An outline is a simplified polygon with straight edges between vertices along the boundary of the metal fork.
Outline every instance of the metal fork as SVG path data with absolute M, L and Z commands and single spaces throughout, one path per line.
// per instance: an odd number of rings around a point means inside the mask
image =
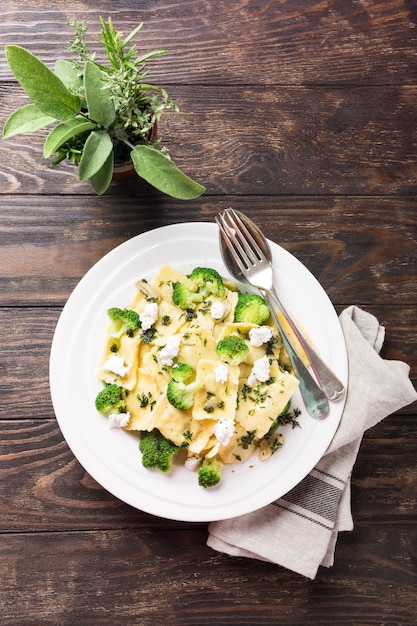
M 251 249 L 254 261 L 252 267 L 247 270 L 253 272 L 251 281 L 244 275 L 245 281 L 255 284 L 255 273 L 259 282 L 259 271 L 263 271 L 261 287 L 268 289 L 275 301 L 276 305 L 294 334 L 306 355 L 313 371 L 320 385 L 328 399 L 335 401 L 341 398 L 345 391 L 343 384 L 323 361 L 316 351 L 305 338 L 292 317 L 289 313 L 280 299 L 274 287 L 271 249 L 265 237 L 258 227 L 245 215 L 228 208 L 223 215 L 229 216 L 229 221 L 233 226 L 235 233 L 239 233 L 247 247 L 247 251 Z
M 334 399 L 341 397 L 344 391 L 343 386 L 338 380 L 331 380 L 331 388 L 327 389 L 328 378 L 334 376 L 308 344 L 281 303 L 275 290 L 273 282 L 273 272 L 271 263 L 268 258 L 270 252 L 268 244 L 258 229 L 253 224 L 257 238 L 250 232 L 238 214 L 232 209 L 227 209 L 215 218 L 219 226 L 222 242 L 226 248 L 222 250 L 224 260 L 231 274 L 239 280 L 243 277 L 246 282 L 258 288 L 268 303 L 278 327 L 300 383 L 300 391 L 309 413 L 316 418 L 325 417 L 329 411 L 328 400 L 325 393 L 317 384 L 297 353 L 291 340 L 282 325 L 276 311 L 277 307 L 281 310 L 311 362 L 311 352 L 314 352 L 313 358 L 315 365 L 314 371 L 318 379 L 317 367 L 323 369 L 323 375 L 326 379 L 326 391 Z M 258 243 L 261 236 L 263 247 L 268 246 L 268 256 Z M 245 221 L 252 225 L 249 219 L 245 217 Z

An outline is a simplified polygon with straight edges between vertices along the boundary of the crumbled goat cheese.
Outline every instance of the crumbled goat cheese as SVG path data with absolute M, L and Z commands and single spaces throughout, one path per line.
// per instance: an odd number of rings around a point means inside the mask
M 109 422 L 109 427 L 112 428 L 123 428 L 127 426 L 129 422 L 130 418 L 130 414 L 128 411 L 127 413 L 109 414 L 108 418 Z
M 228 378 L 229 372 L 228 368 L 226 364 L 220 364 L 214 369 L 215 377 L 216 382 L 225 383 L 227 382 Z
M 162 365 L 173 366 L 173 360 L 178 354 L 179 348 L 181 341 L 181 337 L 178 335 L 174 335 L 168 338 L 167 343 L 164 348 L 160 351 L 160 357 Z
M 139 315 L 142 330 L 145 331 L 150 329 L 153 324 L 157 321 L 158 317 L 158 303 L 151 302 L 146 304 L 144 311 Z
M 214 301 L 211 306 L 210 312 L 213 319 L 218 320 L 222 319 L 224 317 L 226 309 L 225 305 L 220 301 Z
M 263 382 L 267 381 L 270 375 L 270 365 L 268 357 L 265 354 L 265 356 L 255 361 L 251 372 L 248 378 L 248 382 L 249 386 L 253 386 L 256 382 L 256 381 Z
M 189 470 L 190 471 L 196 471 L 196 470 L 200 464 L 201 460 L 201 458 L 196 456 L 192 456 L 192 457 L 187 458 L 184 464 L 185 468 Z
M 128 373 L 131 368 L 131 365 L 125 365 L 124 361 L 122 357 L 116 354 L 112 354 L 103 365 L 103 370 L 117 375 L 117 376 L 124 377 Z
M 221 418 L 215 425 L 214 431 L 216 438 L 222 445 L 226 446 L 229 442 L 234 432 L 235 427 L 235 423 L 233 419 L 229 419 Z
M 259 347 L 270 340 L 272 336 L 272 328 L 268 326 L 261 326 L 253 328 L 249 331 L 250 342 L 250 346 L 251 345 L 255 347 Z

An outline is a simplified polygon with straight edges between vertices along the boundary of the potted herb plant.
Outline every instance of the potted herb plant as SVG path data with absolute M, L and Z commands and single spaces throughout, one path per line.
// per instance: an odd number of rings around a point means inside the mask
M 6 45 L 6 56 L 12 72 L 32 102 L 14 111 L 5 124 L 3 131 L 4 140 L 21 133 L 31 133 L 55 125 L 44 140 L 44 158 L 53 157 L 52 166 L 66 160 L 77 166 L 80 180 L 89 180 L 96 194 L 103 194 L 111 184 L 116 164 L 131 160 L 137 174 L 160 191 L 179 199 L 191 199 L 199 196 L 205 191 L 204 187 L 190 178 L 177 167 L 155 136 L 156 124 L 165 110 L 179 111 L 164 89 L 151 85 L 146 81 L 149 71 L 146 66 L 148 59 L 168 52 L 160 49 L 140 55 L 132 41 L 142 27 L 142 23 L 126 37 L 116 30 L 110 18 L 107 23 L 101 18 L 101 42 L 107 54 L 107 65 L 101 64 L 89 50 L 86 41 L 87 25 L 74 20 L 70 25 L 76 30 L 69 49 L 78 55 L 73 61 L 57 60 L 53 72 L 33 54 L 20 46 Z

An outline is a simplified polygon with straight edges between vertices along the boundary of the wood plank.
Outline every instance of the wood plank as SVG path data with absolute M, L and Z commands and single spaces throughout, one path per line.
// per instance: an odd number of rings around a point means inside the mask
M 252 195 L 315 194 L 388 195 L 417 193 L 417 146 L 413 141 L 417 111 L 417 86 L 332 87 L 222 87 L 220 97 L 218 89 L 205 86 L 175 86 L 170 93 L 182 110 L 179 114 L 167 113 L 159 125 L 159 134 L 178 166 L 205 186 L 208 194 L 247 194 Z M 52 169 L 42 155 L 42 145 L 46 130 L 35 136 L 19 136 L 0 142 L 0 187 L 1 193 L 50 194 L 92 194 L 89 182 L 79 182 L 76 168 L 64 164 Z M 3 87 L 0 128 L 14 108 L 28 101 L 18 86 L 10 84 Z M 141 195 L 151 188 L 135 176 L 129 183 L 110 188 L 108 195 L 117 194 Z M 164 196 L 158 193 L 157 202 L 164 203 Z
M 338 535 L 334 568 L 320 570 L 314 582 L 270 563 L 218 554 L 207 547 L 207 524 L 168 521 L 125 505 L 97 484 L 76 460 L 60 432 L 49 394 L 48 360 L 53 333 L 63 305 L 79 280 L 103 255 L 131 237 L 163 225 L 194 221 L 213 221 L 217 211 L 231 205 L 252 217 L 269 237 L 297 256 L 321 282 L 339 312 L 352 302 L 375 314 L 387 330 L 382 357 L 408 362 L 417 388 L 417 145 L 414 138 L 417 115 L 417 12 L 414 0 L 215 0 L 162 0 L 87 1 L 2 0 L 0 47 L 13 42 L 27 47 L 51 65 L 57 56 L 68 57 L 69 19 L 86 19 L 98 34 L 98 15 L 110 16 L 126 33 L 143 19 L 142 49 L 169 48 L 169 54 L 152 62 L 151 81 L 164 85 L 182 110 L 179 115 L 167 114 L 160 123 L 159 132 L 177 164 L 207 187 L 206 195 L 188 203 L 168 199 L 137 179 L 113 186 L 103 198 L 97 198 L 68 165 L 51 170 L 42 158 L 42 135 L 0 141 L 0 392 L 0 622 L 6 626 L 52 624 L 169 626 L 305 624 L 356 626 L 416 626 L 417 403 L 405 408 L 365 433 L 352 476 L 353 532 Z M 27 101 L 0 54 L 0 130 L 12 110 Z
M 0 339 L 2 347 L 0 354 L 0 369 L 2 373 L 1 410 L 4 419 L 15 420 L 24 420 L 30 417 L 36 420 L 51 419 L 54 415 L 49 395 L 49 354 L 54 330 L 60 314 L 60 309 L 36 308 L 6 308 L 0 308 Z M 386 337 L 381 356 L 389 360 L 402 360 L 411 367 L 411 379 L 417 388 L 417 336 L 413 330 L 415 325 L 415 305 L 410 307 L 371 306 L 370 310 L 386 328 Z M 412 405 L 400 413 L 409 415 L 414 411 Z M 342 307 L 337 307 L 339 313 Z
M 0 469 L 2 477 L 2 492 L 0 532 L 27 532 L 69 530 L 81 530 L 116 528 L 156 529 L 188 528 L 190 524 L 164 520 L 128 506 L 102 488 L 81 466 L 68 448 L 54 419 L 40 420 L 35 413 L 32 419 L 0 420 Z M 365 434 L 353 472 L 352 487 L 352 509 L 355 522 L 370 522 L 388 524 L 416 521 L 417 499 L 415 487 L 417 476 L 415 461 L 417 453 L 417 431 L 415 415 L 397 415 L 387 418 Z
M 376 426 L 366 432 L 353 472 L 352 491 L 353 515 L 357 521 L 383 520 L 384 524 L 396 523 L 400 519 L 409 521 L 415 524 L 417 520 L 416 492 L 417 478 L 417 438 L 416 421 L 415 417 L 409 416 L 405 417 L 397 414 L 386 419 Z M 417 405 L 414 405 L 414 412 L 416 412 Z
M 275 565 L 242 558 L 233 558 L 212 551 L 205 545 L 206 533 L 205 529 L 188 529 L 180 531 L 138 530 L 106 530 L 91 532 L 20 534 L 4 534 L 0 536 L 0 561 L 2 622 L 5 626 L 80 623 L 86 625 L 124 623 L 151 626 L 162 624 L 177 626 L 200 626 L 208 623 L 253 625 L 274 624 L 296 625 L 332 623 L 336 615 L 346 625 L 366 624 L 372 626 L 400 624 L 414 626 L 416 576 L 410 554 L 410 543 L 416 540 L 416 532 L 407 525 L 377 525 L 361 524 L 350 534 L 342 534 L 337 545 L 335 566 L 328 570 L 323 568 L 314 582 Z
M 35 309 L 0 308 L 0 339 L 2 346 L 0 353 L 1 388 L 1 404 L 0 413 L 3 419 L 16 419 L 29 418 L 37 420 L 51 418 L 53 414 L 49 390 L 49 354 L 54 330 L 60 313 L 55 310 L 49 311 L 43 308 Z
M 243 196 L 226 196 L 215 199 L 205 196 L 185 206 L 182 202 L 164 199 L 158 206 L 153 195 L 139 198 L 133 196 L 67 198 L 62 205 L 60 198 L 44 197 L 41 202 L 25 196 L 10 196 L 0 215 L 0 306 L 37 304 L 62 306 L 81 277 L 105 254 L 124 241 L 138 234 L 164 225 L 192 220 L 213 222 L 216 212 L 228 206 L 243 210 L 258 223 L 268 237 L 290 251 L 317 277 L 335 305 L 356 304 L 371 308 L 387 303 L 406 308 L 416 302 L 417 222 L 416 197 L 319 197 L 313 198 L 255 196 L 249 200 Z
M 51 530 L 74 528 L 101 528 L 115 525 L 119 528 L 135 525 L 159 525 L 159 520 L 124 505 L 100 487 L 75 460 L 63 438 L 55 418 L 49 395 L 48 358 L 52 334 L 61 309 L 39 308 L 0 308 L 0 340 L 2 344 L 0 355 L 0 370 L 2 374 L 2 398 L 0 428 L 0 472 L 2 476 L 2 493 L 0 530 L 35 531 L 40 525 Z M 414 518 L 417 507 L 415 484 L 417 476 L 413 471 L 417 450 L 417 435 L 414 403 L 366 433 L 354 472 L 353 495 L 355 518 L 392 520 Z M 412 331 L 415 320 L 415 307 L 402 309 L 400 315 L 396 308 L 381 306 L 375 313 L 387 325 L 387 340 L 382 353 L 384 358 L 405 360 L 411 367 L 411 378 L 417 387 L 417 338 Z M 7 330 L 13 318 L 13 333 Z
M 198 0 L 189 0 L 185 3 L 169 0 L 138 3 L 134 0 L 125 0 L 120 7 L 110 0 L 102 0 L 98 9 L 95 3 L 74 3 L 73 7 L 60 0 L 51 5 L 43 0 L 27 0 L 24 13 L 18 0 L 6 0 L 0 25 L 0 45 L 17 44 L 28 48 L 52 66 L 57 57 L 71 58 L 67 48 L 73 31 L 66 24 L 75 17 L 88 22 L 93 36 L 99 33 L 98 15 L 111 15 L 116 26 L 127 33 L 141 21 L 146 22 L 139 41 L 144 51 L 163 48 L 170 51 L 168 55 L 153 63 L 152 82 L 217 85 L 245 83 L 272 84 L 415 84 L 417 65 L 415 50 L 417 40 L 415 7 L 410 0 L 400 7 L 392 0 L 373 0 L 369 2 L 312 1 L 298 0 L 265 3 L 261 0 L 246 2 L 231 0 L 202 3 Z M 0 80 L 10 79 L 10 73 L 2 57 L 0 64 Z M 92 42 L 92 52 L 100 49 Z

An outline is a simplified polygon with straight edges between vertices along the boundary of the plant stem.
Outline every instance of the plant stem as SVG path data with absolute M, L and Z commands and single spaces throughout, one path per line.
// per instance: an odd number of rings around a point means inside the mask
M 131 150 L 133 150 L 135 146 L 126 138 L 121 135 L 116 131 L 108 127 L 99 124 L 94 120 L 90 118 L 87 114 L 82 111 L 79 111 L 78 115 L 80 115 L 87 120 L 95 124 L 108 133 L 111 138 L 115 138 L 119 141 L 125 145 Z

